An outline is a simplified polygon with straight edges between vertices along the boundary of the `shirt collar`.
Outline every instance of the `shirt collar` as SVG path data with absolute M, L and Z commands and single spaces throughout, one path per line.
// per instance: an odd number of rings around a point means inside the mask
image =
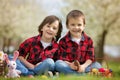
M 37 42 L 40 43 L 41 38 L 42 34 L 39 34 L 37 37 Z M 55 43 L 55 39 L 53 37 L 51 44 L 52 45 Z
M 66 39 L 67 43 L 68 41 L 72 41 L 71 40 L 70 32 L 68 32 L 66 36 L 65 35 Z M 86 33 L 82 32 L 81 41 L 84 41 L 85 39 L 85 34 Z

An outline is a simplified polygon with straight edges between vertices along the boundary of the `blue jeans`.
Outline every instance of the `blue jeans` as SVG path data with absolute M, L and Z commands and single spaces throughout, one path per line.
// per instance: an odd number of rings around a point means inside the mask
M 55 70 L 61 73 L 68 74 L 80 74 L 80 73 L 70 68 L 70 66 L 68 64 L 61 60 L 57 60 L 55 63 Z M 91 68 L 97 68 L 97 69 L 101 68 L 101 67 L 100 63 L 96 62 L 93 63 L 86 68 L 85 70 L 86 74 L 88 72 L 90 72 Z
M 54 71 L 55 64 L 53 60 L 54 59 L 48 58 L 45 60 L 36 67 L 33 69 L 31 69 L 34 73 L 38 75 L 39 73 L 39 75 L 45 73 L 49 71 Z
M 26 75 L 24 76 L 29 75 L 36 75 L 34 74 L 40 75 L 48 71 L 54 71 L 55 64 L 53 60 L 54 59 L 48 58 L 45 60 L 40 64 L 33 69 L 30 69 L 25 66 L 19 59 L 16 60 L 17 68 L 16 69 L 21 71 L 21 75 Z M 12 59 L 14 57 L 11 55 L 9 55 L 9 59 Z
M 25 75 L 23 76 L 30 75 L 34 75 L 34 72 L 32 71 L 28 68 L 27 68 L 18 58 L 16 62 L 17 64 L 17 68 L 15 68 L 21 71 L 21 75 Z

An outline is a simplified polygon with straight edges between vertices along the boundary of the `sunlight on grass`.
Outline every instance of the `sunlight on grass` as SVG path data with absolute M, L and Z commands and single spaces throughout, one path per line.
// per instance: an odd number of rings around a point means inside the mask
M 103 77 L 99 76 L 101 77 L 87 75 L 81 76 L 77 76 L 73 75 L 75 76 L 71 75 L 67 76 L 69 75 L 65 76 L 56 77 L 48 78 L 42 78 L 41 76 L 37 76 L 34 78 L 23 77 L 19 78 L 13 78 L 15 79 L 11 78 L 6 78 L 6 79 L 2 77 L 1 76 L 0 80 L 119 80 L 119 78 L 118 77 L 114 77 L 110 78 Z
M 120 64 L 115 62 L 112 62 L 108 63 L 110 68 L 113 70 L 113 77 L 112 78 L 108 78 L 100 76 L 89 75 L 87 74 L 79 76 L 81 75 L 61 75 L 58 77 L 55 76 L 51 78 L 47 78 L 40 76 L 35 76 L 35 78 L 30 78 L 22 76 L 19 78 L 13 78 L 15 79 L 11 78 L 8 78 L 0 77 L 0 80 L 119 80 L 120 78 Z

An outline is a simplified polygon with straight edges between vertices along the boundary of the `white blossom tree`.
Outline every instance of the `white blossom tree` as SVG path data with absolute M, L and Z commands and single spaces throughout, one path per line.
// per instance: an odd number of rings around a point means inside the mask
M 9 49 L 8 49 L 11 44 L 11 42 L 12 40 L 13 42 L 15 38 L 17 40 L 22 38 L 23 39 L 27 38 L 38 33 L 38 31 L 37 30 L 40 23 L 46 13 L 41 9 L 40 5 L 37 4 L 33 1 L 35 0 L 0 0 L 0 44 L 1 42 L 0 46 L 1 48 L 0 50 L 4 50 L 5 52 L 9 52 Z M 18 41 L 15 41 L 16 43 L 17 46 L 17 44 L 19 45 Z

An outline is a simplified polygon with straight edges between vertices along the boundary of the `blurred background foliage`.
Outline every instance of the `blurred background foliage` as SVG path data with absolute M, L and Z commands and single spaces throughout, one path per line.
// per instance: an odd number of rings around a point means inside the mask
M 23 41 L 29 37 L 34 36 L 32 35 L 37 35 L 38 33 L 37 29 L 42 20 L 48 15 L 53 14 L 57 16 L 62 19 L 64 27 L 62 34 L 64 37 L 64 35 L 67 31 L 65 24 L 66 14 L 67 16 L 68 12 L 74 9 L 82 10 L 85 15 L 86 19 L 86 26 L 85 32 L 92 38 L 94 42 L 95 50 L 96 57 L 101 57 L 103 58 L 105 54 L 104 49 L 104 48 L 106 45 L 111 46 L 116 46 L 120 47 L 120 9 L 119 11 L 120 5 L 120 0 L 0 0 L 0 50 L 4 50 L 4 51 L 9 53 L 13 50 L 18 49 L 19 44 Z M 120 54 L 120 50 L 119 53 L 117 54 Z

